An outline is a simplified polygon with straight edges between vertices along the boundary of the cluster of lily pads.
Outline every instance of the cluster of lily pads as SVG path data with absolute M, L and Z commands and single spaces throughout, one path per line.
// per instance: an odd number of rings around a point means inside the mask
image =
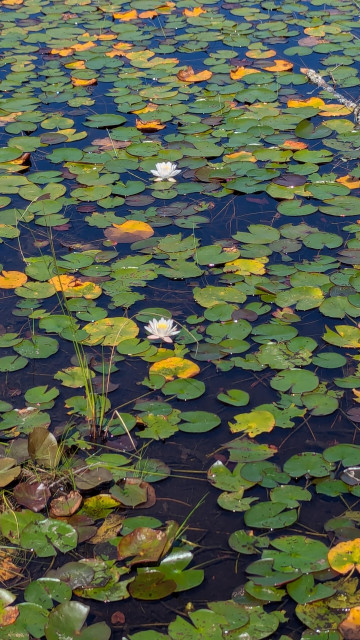
M 204 453 L 198 469 L 206 478 L 216 507 L 234 514 L 232 534 L 222 536 L 243 585 L 204 607 L 190 602 L 179 615 L 164 619 L 162 630 L 137 630 L 137 620 L 127 620 L 126 635 L 131 640 L 274 639 L 349 640 L 360 636 L 358 581 L 360 538 L 360 447 L 356 444 L 360 412 L 360 326 L 359 131 L 349 110 L 308 81 L 306 62 L 342 94 L 356 98 L 359 83 L 358 5 L 350 0 L 298 2 L 215 0 L 117 0 L 113 3 L 3 0 L 1 21 L 0 190 L 0 291 L 4 313 L 1 317 L 0 486 L 2 490 L 0 517 L 0 639 L 108 640 L 118 622 L 106 619 L 87 625 L 89 606 L 83 602 L 155 601 L 206 586 L 207 571 L 190 564 L 198 548 L 183 524 L 146 515 L 156 502 L 155 482 L 163 480 L 177 491 L 183 469 L 154 454 L 167 439 L 193 438 Z M 324 516 L 317 531 L 307 510 L 320 510 L 333 504 L 335 517 Z M 300 449 L 286 455 L 286 439 L 300 430 Z M 37 558 L 50 559 L 40 578 Z

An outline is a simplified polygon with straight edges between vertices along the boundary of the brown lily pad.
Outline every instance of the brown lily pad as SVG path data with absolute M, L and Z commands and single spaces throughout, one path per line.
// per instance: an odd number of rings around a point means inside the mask
M 50 507 L 50 517 L 68 517 L 74 514 L 79 508 L 81 504 L 82 500 L 81 494 L 77 491 L 71 491 L 67 494 L 59 497 L 52 500 Z
M 157 562 L 160 558 L 163 552 L 167 540 L 167 536 L 166 532 L 145 527 L 139 527 L 130 533 L 124 536 L 120 541 L 117 547 L 118 551 L 118 559 L 121 560 L 133 556 L 132 560 L 128 562 L 129 565 L 152 562 Z
M 93 488 L 104 483 L 111 482 L 113 478 L 112 474 L 106 468 L 102 467 L 96 467 L 87 469 L 75 475 L 75 483 L 77 488 L 81 490 L 88 490 Z
M 19 504 L 28 508 L 35 512 L 41 511 L 46 505 L 51 494 L 49 488 L 45 483 L 34 480 L 29 480 L 26 482 L 19 483 L 14 489 L 14 497 Z

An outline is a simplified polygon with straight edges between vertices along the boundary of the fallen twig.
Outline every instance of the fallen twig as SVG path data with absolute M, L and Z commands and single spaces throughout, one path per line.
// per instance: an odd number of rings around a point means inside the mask
M 337 99 L 339 103 L 344 105 L 349 109 L 353 111 L 355 122 L 357 125 L 360 124 L 360 105 L 346 98 L 341 94 L 339 93 L 329 84 L 316 72 L 312 69 L 302 68 L 301 71 L 303 73 L 307 76 L 309 80 L 318 86 L 332 94 Z

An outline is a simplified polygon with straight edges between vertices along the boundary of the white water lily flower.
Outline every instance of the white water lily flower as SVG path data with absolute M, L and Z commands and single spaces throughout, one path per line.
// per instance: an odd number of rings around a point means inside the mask
M 160 320 L 152 319 L 146 327 L 145 325 L 145 329 L 150 335 L 147 337 L 150 339 L 160 339 L 168 343 L 172 343 L 173 341 L 171 337 L 181 332 L 177 329 L 177 325 L 174 325 L 174 321 L 171 319 L 166 319 L 161 316 Z
M 156 169 L 150 172 L 155 176 L 156 176 L 155 181 L 167 180 L 171 182 L 175 182 L 174 176 L 178 175 L 182 170 L 176 169 L 177 165 L 175 163 L 167 162 L 161 162 L 156 164 Z

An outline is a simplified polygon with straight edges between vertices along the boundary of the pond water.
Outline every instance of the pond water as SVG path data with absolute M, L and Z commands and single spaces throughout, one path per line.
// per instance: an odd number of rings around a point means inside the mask
M 0 245 L 0 488 L 0 640 L 124 640 L 355 640 L 360 638 L 360 505 L 360 353 L 360 249 L 358 89 L 360 59 L 358 5 L 352 0 L 321 2 L 246 2 L 134 0 L 100 4 L 92 0 L 3 0 L 0 37 Z

